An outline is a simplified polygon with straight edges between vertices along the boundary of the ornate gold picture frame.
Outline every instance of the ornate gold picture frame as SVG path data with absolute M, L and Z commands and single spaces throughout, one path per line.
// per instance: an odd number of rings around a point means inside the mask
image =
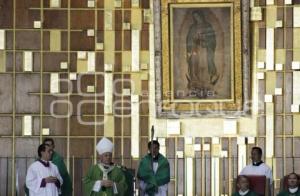
M 203 1 L 183 0 L 161 0 L 163 1 L 154 0 L 155 42 L 156 84 L 156 91 L 157 113 L 159 117 L 199 116 L 203 114 L 215 116 L 226 115 L 230 114 L 235 115 L 246 115 L 249 111 L 248 101 L 250 97 L 249 33 L 249 1 L 243 0 L 234 0 L 230 1 L 220 0 Z

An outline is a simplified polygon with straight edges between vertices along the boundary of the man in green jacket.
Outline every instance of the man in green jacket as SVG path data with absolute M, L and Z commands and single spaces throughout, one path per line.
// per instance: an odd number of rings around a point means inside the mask
M 64 183 L 63 184 L 61 188 L 61 196 L 72 196 L 72 182 L 63 159 L 61 155 L 60 155 L 55 151 L 54 150 L 55 146 L 54 141 L 52 138 L 45 138 L 43 142 L 43 143 L 48 145 L 49 146 L 53 149 L 53 153 L 51 161 L 52 161 L 52 163 L 56 165 L 62 178 Z
M 154 141 L 148 143 L 148 146 L 149 154 L 148 154 L 142 158 L 139 165 L 138 172 L 137 176 L 140 181 L 140 183 L 141 195 L 148 196 L 167 196 L 168 184 L 170 181 L 170 168 L 168 160 L 161 154 L 159 153 L 159 149 L 160 145 L 158 141 L 154 140 Z
M 121 196 L 125 196 L 127 189 L 126 179 L 124 174 L 120 167 L 115 166 L 112 162 L 113 143 L 111 141 L 104 137 L 97 143 L 96 149 L 100 156 L 100 163 L 92 166 L 83 180 L 84 192 L 84 196 L 111 196 L 116 195 Z
M 293 172 L 288 175 L 288 189 L 286 190 L 281 191 L 278 195 L 279 196 L 300 196 L 300 192 L 299 185 L 300 179 L 298 174 L 297 176 L 297 174 Z

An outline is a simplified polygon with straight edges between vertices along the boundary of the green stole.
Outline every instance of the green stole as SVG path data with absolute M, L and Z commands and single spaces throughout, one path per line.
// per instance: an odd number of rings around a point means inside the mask
M 58 153 L 54 151 L 52 157 L 52 163 L 56 165 L 63 180 L 63 183 L 61 189 L 61 196 L 72 196 L 72 184 L 71 179 L 68 172 L 63 159 Z
M 102 165 L 98 164 L 100 165 L 93 165 L 89 170 L 86 175 L 83 179 L 84 196 L 111 196 L 116 195 L 121 196 L 125 196 L 125 195 L 127 188 L 126 180 L 122 170 L 119 168 L 115 166 L 110 167 L 107 169 L 103 168 Z M 103 186 L 99 192 L 94 192 L 93 189 L 95 182 L 99 180 L 101 180 L 105 179 L 113 181 L 116 185 L 116 186 L 118 193 L 114 195 L 113 187 L 108 188 L 104 187 Z
M 158 191 L 158 187 L 168 183 L 169 181 L 170 183 L 170 169 L 168 160 L 162 155 L 160 153 L 158 156 L 158 167 L 156 172 L 155 174 L 152 168 L 152 158 L 150 154 L 148 154 L 141 160 L 139 166 L 137 176 L 140 180 L 142 180 L 147 184 L 145 192 L 150 196 L 153 196 Z

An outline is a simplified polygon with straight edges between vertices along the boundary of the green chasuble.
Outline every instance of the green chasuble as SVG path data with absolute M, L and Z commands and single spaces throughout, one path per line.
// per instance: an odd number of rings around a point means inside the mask
M 72 196 L 72 183 L 66 167 L 63 159 L 58 153 L 54 151 L 52 157 L 52 163 L 56 165 L 63 180 L 63 185 L 62 183 L 61 192 L 62 190 L 61 196 Z
M 127 196 L 125 195 L 127 188 L 127 186 L 125 176 L 123 172 L 120 168 L 116 166 L 109 172 L 107 176 L 109 180 L 113 181 L 116 185 L 118 193 L 119 194 L 114 194 L 113 192 L 113 188 L 111 187 L 112 188 L 101 187 L 101 188 L 100 192 L 95 192 L 93 191 L 93 187 L 96 181 L 104 179 L 103 178 L 103 172 L 100 168 L 99 165 L 93 165 L 89 170 L 87 174 L 83 179 L 84 192 L 84 196 L 111 196 L 115 195 L 122 196 Z
M 294 193 L 290 193 L 288 190 L 284 190 L 279 193 L 278 196 L 300 196 L 300 189 L 298 189 L 298 191 Z
M 137 177 L 141 180 L 142 180 L 147 184 L 145 192 L 150 196 L 153 196 L 158 191 L 158 187 L 166 184 L 170 182 L 170 169 L 168 160 L 162 155 L 160 153 L 158 156 L 158 167 L 156 173 L 154 173 L 151 165 L 152 159 L 150 154 L 149 154 L 142 158 L 140 162 L 138 170 Z
M 258 196 L 258 194 L 252 191 L 250 191 L 245 195 L 243 196 Z M 242 196 L 238 193 L 240 192 L 236 192 L 231 195 L 233 196 Z

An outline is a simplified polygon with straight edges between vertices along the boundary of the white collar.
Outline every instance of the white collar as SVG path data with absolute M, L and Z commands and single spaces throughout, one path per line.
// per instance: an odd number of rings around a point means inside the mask
M 292 193 L 296 193 L 298 191 L 298 187 L 294 187 L 296 188 L 289 188 L 289 192 Z
M 245 191 L 239 190 L 239 194 L 242 196 L 246 195 L 249 191 L 249 189 Z

